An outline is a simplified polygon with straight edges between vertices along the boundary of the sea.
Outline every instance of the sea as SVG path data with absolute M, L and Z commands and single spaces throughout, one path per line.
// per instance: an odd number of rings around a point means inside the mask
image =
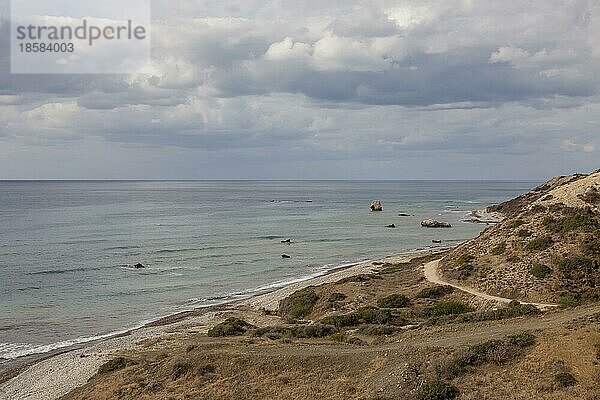
M 478 235 L 487 225 L 467 222 L 472 211 L 509 199 L 527 191 L 539 182 L 477 181 L 0 181 L 0 363 L 110 336 L 174 313 L 242 299 L 323 274 L 334 268 L 412 250 L 452 246 Z M 433 218 L 453 224 L 450 229 L 429 229 L 420 227 L 420 220 Z M 371 212 L 369 207 L 372 199 L 381 199 L 383 212 Z M 145 265 L 143 269 L 133 268 L 138 263 Z M 291 238 L 291 244 L 280 243 Z

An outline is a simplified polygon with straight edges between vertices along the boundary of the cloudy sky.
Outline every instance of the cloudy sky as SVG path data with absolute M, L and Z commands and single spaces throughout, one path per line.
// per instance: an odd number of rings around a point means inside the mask
M 445 1 L 255 0 L 153 0 L 153 59 L 140 75 L 10 75 L 8 0 L 0 0 L 0 179 L 90 178 L 231 179 L 541 179 L 555 175 L 600 168 L 600 0 Z

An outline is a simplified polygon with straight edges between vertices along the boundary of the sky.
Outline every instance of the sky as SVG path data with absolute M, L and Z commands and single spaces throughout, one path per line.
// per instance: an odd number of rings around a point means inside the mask
M 600 169 L 600 0 L 537 0 L 523 1 L 449 0 L 442 1 L 258 0 L 152 0 L 152 60 L 136 75 L 19 75 L 10 73 L 8 0 L 0 0 L 0 179 L 509 179 L 540 180 L 563 174 Z

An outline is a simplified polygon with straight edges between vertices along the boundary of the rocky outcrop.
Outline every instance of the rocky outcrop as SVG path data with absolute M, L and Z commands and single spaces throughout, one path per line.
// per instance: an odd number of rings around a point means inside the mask
M 451 228 L 451 224 L 445 222 L 441 222 L 433 219 L 428 219 L 421 222 L 421 226 L 423 227 L 432 228 Z
M 373 200 L 370 207 L 371 209 L 371 211 L 383 211 L 382 205 L 380 200 Z

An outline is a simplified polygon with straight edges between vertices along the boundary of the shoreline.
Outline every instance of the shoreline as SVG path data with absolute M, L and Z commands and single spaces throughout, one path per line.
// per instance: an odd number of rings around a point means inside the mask
M 56 349 L 49 352 L 27 355 L 6 361 L 0 373 L 0 397 L 45 400 L 56 399 L 83 384 L 96 373 L 98 367 L 112 357 L 115 353 L 134 350 L 141 347 L 144 341 L 164 336 L 183 336 L 191 334 L 203 333 L 232 314 L 237 314 L 252 320 L 258 318 L 266 311 L 271 312 L 277 309 L 279 301 L 296 291 L 309 286 L 317 286 L 357 275 L 375 273 L 385 262 L 406 262 L 416 257 L 446 251 L 455 246 L 437 247 L 408 251 L 371 260 L 346 264 L 326 270 L 321 274 L 297 281 L 246 297 L 214 305 L 203 306 L 158 318 L 141 326 L 101 338 Z

